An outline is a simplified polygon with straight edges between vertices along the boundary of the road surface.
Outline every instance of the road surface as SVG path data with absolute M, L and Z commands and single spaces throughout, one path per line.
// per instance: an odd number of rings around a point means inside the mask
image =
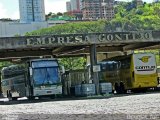
M 137 94 L 121 95 L 109 97 L 98 99 L 80 99 L 74 100 L 70 99 L 60 100 L 38 100 L 30 101 L 24 100 L 24 101 L 2 102 L 0 104 L 0 117 L 4 120 L 58 120 L 65 120 L 63 119 L 70 120 L 80 120 L 84 119 L 89 120 L 96 120 L 98 119 L 103 120 L 118 119 L 116 120 L 123 119 L 129 119 L 127 120 L 134 119 L 145 119 L 143 120 L 150 119 L 156 119 L 156 120 L 160 119 L 160 93 L 149 93 L 145 94 Z

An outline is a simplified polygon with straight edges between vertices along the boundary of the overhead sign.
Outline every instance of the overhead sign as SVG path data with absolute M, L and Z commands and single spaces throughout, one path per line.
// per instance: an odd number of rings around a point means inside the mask
M 98 33 L 82 34 L 78 34 L 62 35 L 46 36 L 28 37 L 26 40 L 26 44 L 27 46 L 38 45 L 69 45 L 74 44 L 72 45 L 85 44 L 95 44 L 115 42 L 128 42 L 148 40 L 152 40 L 153 38 L 152 33 L 151 31 L 147 31 L 139 32 L 135 31 L 137 32 L 122 32 L 104 33 Z
M 50 47 L 69 46 L 83 45 L 100 44 L 124 44 L 128 43 L 130 44 L 140 42 L 160 42 L 160 31 L 132 31 L 128 32 L 115 32 L 99 33 L 95 33 L 77 34 L 67 34 L 57 35 L 39 36 L 28 36 L 12 37 L 0 38 L 0 50 L 4 50 L 8 49 L 12 50 L 13 49 L 25 49 L 35 47 L 46 47 L 50 46 Z

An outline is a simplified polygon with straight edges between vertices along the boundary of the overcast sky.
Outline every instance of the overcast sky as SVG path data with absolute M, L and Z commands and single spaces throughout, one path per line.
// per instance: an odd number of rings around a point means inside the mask
M 6 18 L 19 19 L 19 6 L 18 1 L 20 0 L 0 0 L 0 18 Z M 45 0 L 45 12 L 46 14 L 50 12 L 56 13 L 59 12 L 65 12 L 66 10 L 66 1 L 71 1 L 69 0 Z M 153 0 L 145 0 L 144 1 L 150 2 Z M 131 1 L 129 0 L 124 0 L 127 1 Z

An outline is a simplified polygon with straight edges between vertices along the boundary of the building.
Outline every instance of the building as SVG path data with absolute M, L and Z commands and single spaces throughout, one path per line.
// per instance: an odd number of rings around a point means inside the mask
M 67 12 L 74 11 L 81 11 L 80 7 L 81 5 L 81 0 L 71 0 L 67 2 L 66 1 L 66 6 Z
M 37 22 L 41 22 L 45 21 L 45 13 L 44 0 L 19 0 L 20 17 L 20 22 L 23 23 Z
M 128 2 L 126 1 L 114 1 L 114 6 L 120 5 L 123 4 Z
M 38 30 L 43 28 L 47 28 L 48 27 L 48 23 L 46 22 L 38 22 L 24 23 L 20 23 L 15 21 L 9 22 L 2 22 L 1 20 L 0 25 L 0 37 L 12 37 L 18 35 L 23 36 L 21 35 L 25 35 L 25 33 L 35 31 L 33 30 Z
M 58 20 L 56 21 L 49 21 L 39 22 L 23 23 L 19 23 L 19 21 L 0 21 L 0 37 L 11 37 L 19 35 L 22 36 L 26 34 L 27 32 L 31 32 L 37 30 L 50 27 L 55 26 L 60 24 L 64 24 L 68 22 L 66 21 Z
M 141 0 L 133 0 L 135 1 L 137 6 L 142 6 L 143 5 L 143 1 Z
M 83 19 L 95 20 L 100 19 L 105 19 L 110 20 L 114 18 L 114 0 L 81 0 L 82 4 L 82 9 Z
M 160 2 L 160 0 L 153 0 L 153 2 L 158 3 L 156 2 Z
M 78 20 L 81 20 L 82 18 L 82 12 L 80 8 L 81 6 L 81 2 L 80 4 L 81 0 L 70 0 L 70 2 L 66 2 L 66 6 L 68 14 L 71 15 L 76 16 L 74 17 Z
M 67 12 L 71 11 L 71 2 L 66 2 L 66 8 Z
M 76 10 L 80 10 L 80 0 L 70 0 L 71 5 L 71 9 L 72 11 Z

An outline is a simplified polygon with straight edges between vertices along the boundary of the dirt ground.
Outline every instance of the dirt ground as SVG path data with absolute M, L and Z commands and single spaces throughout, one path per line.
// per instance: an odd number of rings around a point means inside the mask
M 145 119 L 143 120 L 150 119 L 148 120 L 156 119 L 156 120 L 160 119 L 160 93 L 150 93 L 146 94 L 135 94 L 107 97 L 99 99 L 80 99 L 74 100 L 76 99 L 54 100 L 35 100 L 33 101 L 23 100 L 8 102 L 1 102 L 0 105 L 0 118 L 3 120 L 65 120 L 86 120 L 98 120 L 96 119 L 105 120 L 117 120 L 124 119 L 128 120 L 133 119 Z

